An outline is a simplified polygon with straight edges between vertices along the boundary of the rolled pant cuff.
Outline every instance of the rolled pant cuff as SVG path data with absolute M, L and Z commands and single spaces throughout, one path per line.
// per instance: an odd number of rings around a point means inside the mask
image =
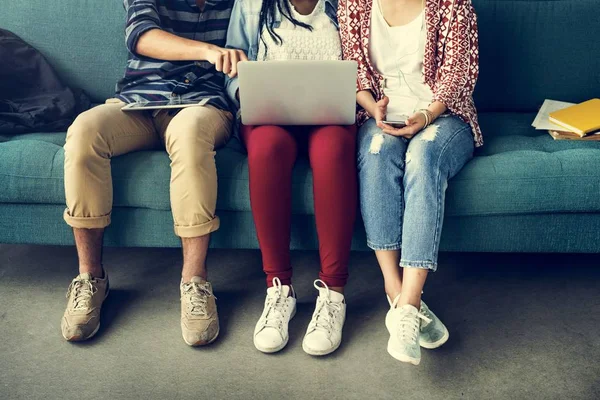
M 73 228 L 80 229 L 102 229 L 107 227 L 111 222 L 111 215 L 110 213 L 106 215 L 98 217 L 74 217 L 70 215 L 68 207 L 64 212 L 63 217 L 66 223 Z
M 179 237 L 184 238 L 188 238 L 201 237 L 209 234 L 219 229 L 220 225 L 220 221 L 218 217 L 215 218 L 205 223 L 198 225 L 189 226 L 185 226 L 175 225 L 174 228 L 175 234 Z
M 415 261 L 401 260 L 400 263 L 400 267 L 405 268 L 414 268 L 432 270 L 430 271 L 434 272 L 437 270 L 437 263 L 432 262 L 428 261 Z
M 381 251 L 379 250 L 388 251 L 400 250 L 402 246 L 401 243 L 383 244 L 384 245 L 374 243 L 369 241 L 367 241 L 367 246 L 371 249 L 375 251 Z

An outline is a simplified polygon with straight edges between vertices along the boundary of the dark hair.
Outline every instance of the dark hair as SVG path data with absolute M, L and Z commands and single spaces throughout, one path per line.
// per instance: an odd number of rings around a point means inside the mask
M 260 13 L 259 26 L 259 34 L 261 34 L 261 39 L 266 48 L 266 44 L 262 35 L 263 28 L 266 26 L 268 32 L 276 44 L 281 45 L 282 41 L 281 37 L 276 33 L 274 31 L 274 24 L 276 8 L 282 16 L 289 20 L 292 24 L 312 31 L 312 26 L 301 22 L 292 17 L 290 6 L 290 0 L 263 0 Z

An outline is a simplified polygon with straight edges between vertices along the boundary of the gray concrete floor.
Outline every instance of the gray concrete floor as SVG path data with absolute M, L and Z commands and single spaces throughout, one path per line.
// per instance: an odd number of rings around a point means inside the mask
M 76 268 L 74 248 L 0 245 L 0 399 L 186 399 L 393 399 L 600 399 L 600 269 L 597 255 L 442 254 L 439 271 L 430 277 L 423 297 L 447 325 L 451 333 L 449 342 L 439 350 L 424 351 L 420 367 L 395 362 L 386 352 L 387 334 L 384 323 L 387 304 L 382 289 L 382 280 L 372 253 L 353 253 L 350 270 L 352 279 L 347 289 L 348 315 L 342 347 L 331 356 L 316 359 L 302 352 L 301 341 L 312 312 L 315 292 L 311 285 L 319 267 L 316 252 L 294 252 L 295 286 L 299 296 L 298 314 L 290 324 L 291 342 L 283 352 L 266 356 L 253 348 L 252 332 L 264 299 L 264 283 L 258 251 L 214 250 L 210 258 L 210 278 L 215 287 L 222 327 L 219 340 L 207 348 L 191 349 L 180 338 L 178 289 L 180 254 L 177 249 L 107 249 L 104 258 L 110 274 L 112 291 L 104 307 L 101 330 L 95 339 L 83 344 L 67 344 L 60 335 L 60 320 L 65 304 L 65 292 Z

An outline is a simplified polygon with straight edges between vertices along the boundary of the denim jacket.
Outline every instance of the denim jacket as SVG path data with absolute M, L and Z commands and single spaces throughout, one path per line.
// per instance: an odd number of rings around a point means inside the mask
M 226 47 L 236 49 L 242 50 L 246 53 L 249 60 L 256 62 L 260 38 L 259 25 L 260 13 L 262 6 L 262 0 L 236 0 L 231 15 L 227 36 Z M 226 76 L 225 81 L 226 90 L 232 102 L 239 108 L 239 103 L 236 97 L 236 93 L 239 87 L 238 76 L 232 79 Z M 338 0 L 325 0 L 325 12 L 337 28 L 338 27 L 337 14 Z M 281 22 L 282 16 L 276 9 L 275 15 L 274 28 L 277 28 Z

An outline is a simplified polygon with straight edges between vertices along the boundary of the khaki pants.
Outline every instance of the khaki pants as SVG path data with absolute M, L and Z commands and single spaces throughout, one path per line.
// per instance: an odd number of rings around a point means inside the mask
M 218 229 L 220 220 L 215 215 L 217 195 L 217 181 L 215 159 L 215 148 L 224 144 L 231 136 L 232 114 L 209 106 L 184 108 L 174 116 L 169 115 L 169 110 L 161 110 L 153 117 L 150 111 L 121 112 L 122 102 L 110 100 L 105 104 L 94 108 L 80 115 L 69 129 L 65 146 L 65 188 L 67 208 L 64 214 L 65 221 L 73 228 L 103 228 L 109 225 L 113 199 L 110 158 L 135 151 L 165 148 L 171 160 L 170 197 L 176 235 L 183 237 L 197 237 L 206 235 Z

